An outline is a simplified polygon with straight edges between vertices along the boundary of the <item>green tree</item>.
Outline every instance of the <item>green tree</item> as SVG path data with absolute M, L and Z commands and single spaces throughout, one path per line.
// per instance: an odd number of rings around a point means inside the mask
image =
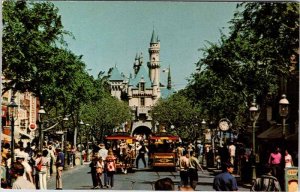
M 267 100 L 270 95 L 276 95 L 278 92 L 278 84 L 281 79 L 291 78 L 288 68 L 290 57 L 293 53 L 298 56 L 299 38 L 299 3 L 242 3 L 237 6 L 242 10 L 235 13 L 231 23 L 229 36 L 222 34 L 221 39 L 219 43 L 209 43 L 209 47 L 200 49 L 204 52 L 204 57 L 196 64 L 198 68 L 198 72 L 193 74 L 185 93 L 192 93 L 193 101 L 199 103 L 203 108 L 207 109 L 211 117 L 217 118 L 227 117 L 234 122 L 234 125 L 241 125 L 246 119 L 248 115 L 249 102 L 255 95 L 261 107 L 264 108 Z
M 93 134 L 98 141 L 102 140 L 104 135 L 110 134 L 112 133 L 112 129 L 118 127 L 123 123 L 130 120 L 131 116 L 131 111 L 127 103 L 119 100 L 107 93 L 106 92 L 100 100 L 93 102 L 87 104 L 82 107 L 82 117 L 85 122 L 87 122 L 95 127 Z
M 39 95 L 41 88 L 41 82 L 46 85 L 54 71 L 52 64 L 52 60 L 55 56 L 57 46 L 64 45 L 63 35 L 71 33 L 64 30 L 61 21 L 61 17 L 57 14 L 58 10 L 53 4 L 48 2 L 38 3 L 28 3 L 25 1 L 3 1 L 3 56 L 2 71 L 5 78 L 10 80 L 9 82 L 4 84 L 2 94 L 12 88 L 15 90 L 23 92 L 25 91 L 29 91 Z M 60 70 L 56 68 L 55 70 Z
M 167 99 L 160 99 L 153 107 L 151 111 L 151 115 L 154 123 L 158 122 L 165 127 L 167 131 L 176 134 L 185 140 L 195 140 L 199 135 L 201 118 L 204 118 L 201 112 L 199 107 L 193 105 L 190 100 L 186 97 L 178 93 L 173 95 Z M 170 129 L 172 124 L 174 126 L 174 130 Z

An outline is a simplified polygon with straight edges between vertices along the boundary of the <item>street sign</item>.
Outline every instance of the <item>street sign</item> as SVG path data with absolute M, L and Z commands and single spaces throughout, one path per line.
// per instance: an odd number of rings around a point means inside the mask
M 285 191 L 291 192 L 294 191 L 298 191 L 299 187 L 298 189 L 298 167 L 288 167 L 290 168 L 285 168 Z
M 32 131 L 36 130 L 37 126 L 35 123 L 31 123 L 29 126 L 31 132 Z

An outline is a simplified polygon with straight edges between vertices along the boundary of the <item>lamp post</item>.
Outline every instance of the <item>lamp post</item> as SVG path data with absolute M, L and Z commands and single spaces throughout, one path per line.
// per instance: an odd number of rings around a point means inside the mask
M 289 112 L 289 102 L 286 98 L 286 96 L 287 95 L 283 94 L 281 100 L 279 102 L 279 113 L 282 118 L 282 128 L 283 126 L 282 132 L 282 136 L 285 141 L 286 131 L 285 125 L 286 121 L 286 118 Z
M 215 127 L 214 129 L 215 124 L 214 121 L 210 121 L 209 125 L 211 132 L 211 138 L 212 148 L 213 156 L 213 160 L 212 164 L 214 168 L 215 166 L 215 135 L 216 137 L 215 131 Z
M 66 151 L 67 146 L 66 144 L 63 149 L 64 151 L 64 163 L 65 161 L 64 166 L 64 170 L 68 169 L 67 168 L 67 160 L 69 156 L 70 155 L 72 154 L 68 153 L 67 155 L 67 149 Z M 68 129 L 66 129 L 66 134 L 65 136 L 65 131 L 63 131 L 63 137 L 65 137 L 64 141 L 67 145 L 66 141 L 67 141 L 67 137 Z M 65 127 L 64 122 L 67 122 L 69 120 L 67 114 L 63 119 L 63 127 L 64 125 Z
M 17 116 L 17 109 L 18 105 L 15 102 L 15 96 L 12 96 L 11 99 L 11 101 L 8 106 L 9 110 L 9 114 L 11 123 L 11 162 L 13 165 L 14 159 L 14 132 L 15 116 Z
M 90 157 L 89 150 L 89 132 L 90 128 L 86 130 L 86 149 L 87 151 L 86 152 L 87 158 L 86 159 L 88 163 L 90 160 L 89 155 Z M 87 123 L 86 125 L 85 123 L 86 127 L 87 127 L 91 126 Z
M 82 120 L 79 122 L 80 130 L 80 149 L 79 147 L 80 155 L 80 164 L 83 165 L 82 152 L 82 133 L 81 126 L 85 124 L 84 123 Z
M 251 102 L 251 107 L 249 108 L 250 114 L 250 120 L 251 120 L 253 124 L 252 125 L 252 137 L 253 149 L 254 161 L 252 167 L 252 180 L 255 180 L 256 178 L 256 164 L 255 166 L 256 162 L 255 160 L 256 155 L 256 151 L 255 136 L 255 128 L 256 122 L 259 116 L 259 110 L 256 103 L 256 99 L 254 97 L 252 104 Z
M 204 134 L 203 134 L 206 127 L 206 121 L 203 119 L 201 123 L 201 134 L 203 145 L 203 151 L 204 151 L 202 159 L 203 166 L 206 166 L 206 158 L 205 143 L 205 138 Z
M 39 118 L 39 126 L 40 124 L 39 129 L 39 150 L 42 151 L 43 145 L 43 136 L 44 138 L 43 132 L 43 128 L 42 115 L 44 115 L 46 113 L 43 106 L 41 104 L 39 111 L 38 110 Z

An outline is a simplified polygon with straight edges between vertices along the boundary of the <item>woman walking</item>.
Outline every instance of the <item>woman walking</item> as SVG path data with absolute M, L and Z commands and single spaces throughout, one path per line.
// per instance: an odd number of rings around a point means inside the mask
M 39 181 L 39 187 L 42 191 L 43 190 L 47 189 L 47 175 L 48 167 L 50 163 L 47 157 L 48 153 L 48 151 L 44 149 L 42 153 L 39 152 L 37 155 L 36 164 L 35 163 L 36 169 L 37 170 L 39 177 L 38 175 Z
M 114 174 L 116 170 L 116 158 L 113 153 L 112 149 L 109 149 L 108 152 L 108 154 L 106 158 L 106 162 L 107 178 L 108 181 L 107 186 L 109 188 L 114 186 Z
M 97 161 L 96 168 L 97 183 L 99 187 L 100 185 L 100 188 L 104 188 L 103 187 L 102 179 L 101 179 L 104 168 L 104 162 L 102 158 L 103 157 L 99 157 L 99 160 Z

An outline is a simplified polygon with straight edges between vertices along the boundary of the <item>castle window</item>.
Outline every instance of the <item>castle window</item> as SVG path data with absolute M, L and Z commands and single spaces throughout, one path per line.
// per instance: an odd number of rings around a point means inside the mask
M 140 84 L 140 89 L 141 91 L 145 91 L 145 84 L 146 83 L 142 82 Z
M 140 98 L 140 104 L 141 106 L 145 106 L 145 98 L 141 97 L 143 98 Z

